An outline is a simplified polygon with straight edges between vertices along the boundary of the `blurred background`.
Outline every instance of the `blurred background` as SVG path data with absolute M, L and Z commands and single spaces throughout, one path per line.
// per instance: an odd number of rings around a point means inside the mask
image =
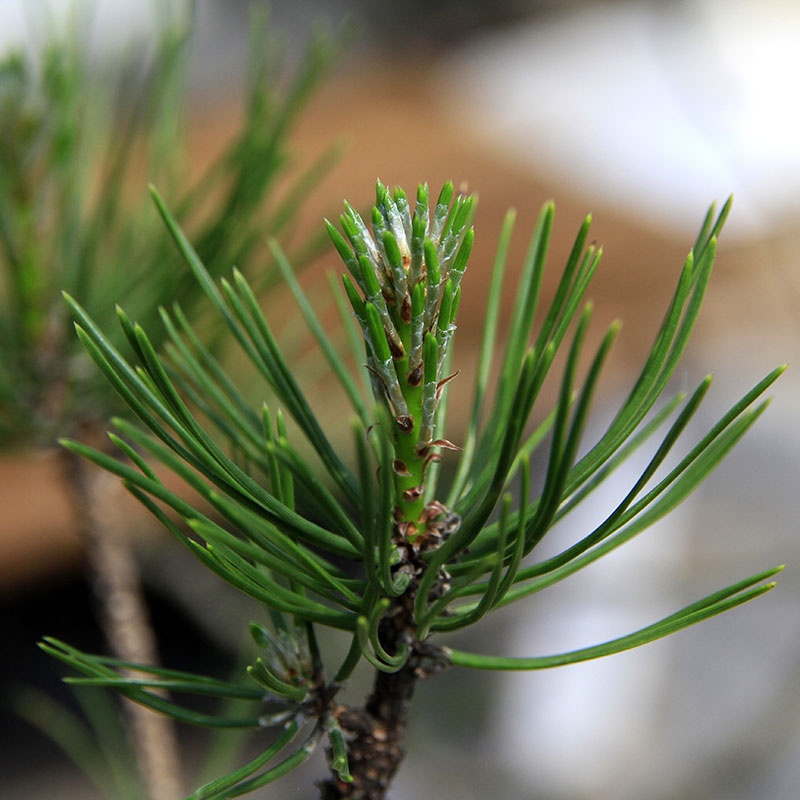
M 498 0 L 275 2 L 271 3 L 270 26 L 284 38 L 286 61 L 296 66 L 312 27 L 347 28 L 347 45 L 299 120 L 292 139 L 293 159 L 310 161 L 333 142 L 342 141 L 341 156 L 302 205 L 293 235 L 302 242 L 347 199 L 358 208 L 370 204 L 375 178 L 410 189 L 424 179 L 434 187 L 451 178 L 480 194 L 475 247 L 465 282 L 455 365 L 467 398 L 493 249 L 507 207 L 519 210 L 509 268 L 519 268 L 541 202 L 557 200 L 549 287 L 586 212 L 605 254 L 592 288 L 596 336 L 616 316 L 625 320 L 586 439 L 598 435 L 632 384 L 709 203 L 735 194 L 707 299 L 673 389 L 691 389 L 710 371 L 715 385 L 686 439 L 686 450 L 741 395 L 777 364 L 794 361 L 800 347 L 800 269 L 795 238 L 800 216 L 800 110 L 795 97 L 800 68 L 800 7 L 790 0 L 664 0 L 649 2 Z M 778 590 L 752 604 L 641 650 L 549 672 L 493 675 L 455 670 L 419 686 L 407 744 L 409 753 L 392 794 L 394 800 L 441 797 L 577 800 L 697 798 L 790 800 L 800 784 L 800 585 L 796 574 L 800 380 L 791 367 L 773 390 L 773 405 L 725 462 L 676 513 L 576 579 L 499 613 L 474 632 L 469 650 L 533 656 L 591 644 L 628 632 L 759 569 L 787 562 Z M 5 793 L 16 798 L 102 797 L 54 744 L 8 709 L 33 685 L 67 705 L 73 702 L 58 683 L 58 668 L 34 647 L 47 633 L 94 652 L 103 649 L 77 528 L 53 458 L 46 450 L 17 447 L 0 455 L 0 606 L 5 644 L 0 673 L 4 694 L 0 764 Z M 117 503 L 135 550 L 164 664 L 215 674 L 232 668 L 250 612 L 120 496 Z M 199 173 L 232 135 L 240 115 L 249 3 L 202 0 L 195 7 L 185 159 Z M 96 0 L 92 17 L 91 64 L 100 74 L 129 53 L 145 52 L 157 25 L 156 4 Z M 69 2 L 0 2 L 0 52 L 21 45 L 31 50 L 69 25 Z M 257 797 L 314 797 L 313 780 L 324 775 L 320 758 Z M 338 414 L 324 378 L 311 374 L 309 394 L 334 425 Z M 614 477 L 607 502 L 611 508 L 639 475 L 635 462 Z M 456 440 L 468 406 L 452 388 L 449 438 Z M 326 251 L 302 273 L 308 287 L 337 263 Z M 578 539 L 575 526 L 602 516 L 604 509 L 593 506 L 562 535 Z M 280 288 L 269 302 L 287 305 Z M 181 732 L 191 749 L 196 733 Z

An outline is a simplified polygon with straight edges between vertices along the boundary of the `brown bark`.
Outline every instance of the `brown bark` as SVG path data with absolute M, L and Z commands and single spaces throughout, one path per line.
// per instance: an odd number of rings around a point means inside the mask
M 419 675 L 417 671 L 419 658 L 414 654 L 400 670 L 394 673 L 377 672 L 373 689 L 363 708 L 340 707 L 336 716 L 344 732 L 350 735 L 348 743 L 348 762 L 353 781 L 347 784 L 334 775 L 320 785 L 322 800 L 383 800 L 387 795 L 388 788 L 405 755 L 401 742 L 406 732 L 408 707 Z
M 376 671 L 373 687 L 363 707 L 358 708 L 339 706 L 333 712 L 347 739 L 348 766 L 353 780 L 349 783 L 341 780 L 334 773 L 325 781 L 320 783 L 321 800 L 385 800 L 391 783 L 405 756 L 401 743 L 406 733 L 409 706 L 417 682 L 438 671 L 444 666 L 439 648 L 411 639 L 414 627 L 413 618 L 414 591 L 417 584 L 413 580 L 410 593 L 396 599 L 394 607 L 381 623 L 380 632 L 381 642 L 388 653 L 395 653 L 399 642 L 411 640 L 409 659 L 397 672 Z
M 158 653 L 143 595 L 135 558 L 113 518 L 113 509 L 105 507 L 117 483 L 111 476 L 88 467 L 81 457 L 64 449 L 63 454 L 64 477 L 69 487 L 83 538 L 99 607 L 100 621 L 114 657 L 124 661 L 153 664 L 158 663 Z M 176 800 L 183 794 L 181 790 L 177 739 L 172 721 L 128 700 L 123 700 L 141 774 L 150 800 Z

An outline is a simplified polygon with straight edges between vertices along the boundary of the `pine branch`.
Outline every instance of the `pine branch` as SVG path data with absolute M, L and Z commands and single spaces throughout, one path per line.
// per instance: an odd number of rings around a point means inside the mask
M 767 406 L 762 396 L 784 369 L 773 370 L 739 400 L 666 472 L 664 467 L 711 387 L 707 377 L 693 393 L 658 404 L 687 345 L 709 280 L 719 234 L 730 204 L 717 216 L 712 208 L 686 261 L 648 357 L 608 428 L 591 444 L 584 441 L 596 388 L 620 324 L 611 325 L 582 373 L 592 309 L 584 300 L 602 251 L 588 244 L 591 219 L 584 220 L 549 306 L 541 292 L 555 207 L 547 203 L 539 216 L 520 276 L 507 344 L 501 351 L 493 342 L 514 215 L 507 216 L 497 251 L 471 414 L 462 450 L 443 436 L 444 407 L 452 376 L 448 372 L 463 276 L 472 247 L 475 198 L 456 195 L 448 182 L 432 204 L 422 184 L 413 210 L 405 192 L 378 184 L 370 225 L 347 203 L 340 220 L 343 233 L 327 222 L 328 233 L 345 266 L 343 293 L 352 310 L 348 340 L 361 351 L 354 329 L 363 335 L 364 381 L 355 380 L 278 246 L 272 251 L 309 327 L 353 409 L 354 459 L 339 453 L 320 425 L 243 274 L 217 281 L 158 193 L 153 193 L 160 215 L 208 301 L 280 408 L 254 408 L 195 334 L 180 309 L 160 312 L 172 347 L 162 356 L 145 330 L 121 311 L 117 316 L 131 355 L 124 355 L 84 308 L 68 297 L 80 339 L 101 371 L 139 419 L 139 426 L 117 419 L 111 439 L 131 463 L 70 440 L 64 445 L 115 474 L 194 556 L 224 580 L 269 609 L 270 625 L 251 627 L 259 655 L 248 668 L 249 690 L 205 677 L 138 666 L 145 678 L 132 679 L 128 666 L 50 642 L 44 648 L 87 676 L 88 683 L 113 687 L 131 699 L 192 725 L 275 728 L 275 738 L 261 756 L 195 793 L 192 798 L 235 797 L 280 777 L 324 741 L 331 774 L 320 786 L 323 798 L 384 798 L 403 757 L 402 741 L 416 681 L 451 665 L 483 669 L 543 669 L 605 656 L 651 642 L 747 602 L 772 589 L 779 568 L 762 571 L 625 636 L 567 653 L 527 658 L 474 654 L 437 645 L 436 634 L 476 624 L 495 609 L 529 597 L 576 573 L 643 532 L 689 496 L 747 432 Z M 603 486 L 609 475 L 636 450 L 651 447 L 650 462 L 607 518 L 555 555 L 537 561 L 538 547 L 556 523 Z M 199 715 L 154 693 L 158 688 L 244 700 L 254 691 L 269 708 L 260 717 Z M 375 671 L 372 691 L 361 706 L 340 705 L 335 696 L 362 659 Z M 333 674 L 316 642 L 316 624 L 340 630 L 351 638 L 347 654 Z M 531 433 L 530 421 L 555 364 L 563 364 L 555 406 Z M 163 485 L 151 459 L 177 475 L 208 505 L 200 507 Z M 459 460 L 447 499 L 438 485 L 438 464 L 448 450 Z M 532 459 L 539 459 L 544 480 L 538 495 L 531 494 Z M 500 376 L 491 401 L 487 378 L 495 365 Z M 295 423 L 290 443 L 283 410 Z M 305 436 L 309 461 L 294 436 Z

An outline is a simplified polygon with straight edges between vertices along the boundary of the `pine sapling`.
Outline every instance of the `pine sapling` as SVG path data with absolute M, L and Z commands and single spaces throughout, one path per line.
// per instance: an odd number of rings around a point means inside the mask
M 413 210 L 406 193 L 379 184 L 371 217 L 366 221 L 350 205 L 328 232 L 347 269 L 335 297 L 357 361 L 365 363 L 365 392 L 303 293 L 277 243 L 271 247 L 299 308 L 352 406 L 354 457 L 340 454 L 318 422 L 245 277 L 238 271 L 216 283 L 156 192 L 154 198 L 166 225 L 197 281 L 270 393 L 274 404 L 254 409 L 201 342 L 178 306 L 160 312 L 169 342 L 169 361 L 159 355 L 145 329 L 119 314 L 131 357 L 122 354 L 78 303 L 68 296 L 80 340 L 139 421 L 116 419 L 111 437 L 126 462 L 70 439 L 63 445 L 119 476 L 128 488 L 200 562 L 252 599 L 265 616 L 250 627 L 257 654 L 240 682 L 92 656 L 48 637 L 41 647 L 83 674 L 70 682 L 110 687 L 150 708 L 193 725 L 253 728 L 264 741 L 260 756 L 190 794 L 192 800 L 238 797 L 283 776 L 323 743 L 331 772 L 320 789 L 323 798 L 384 798 L 403 757 L 402 738 L 416 681 L 451 667 L 510 670 L 543 669 L 605 656 L 651 642 L 755 598 L 772 588 L 780 566 L 743 579 L 633 633 L 574 651 L 526 658 L 485 655 L 448 647 L 439 635 L 477 624 L 487 613 L 546 589 L 605 556 L 669 513 L 706 477 L 764 411 L 762 395 L 783 371 L 776 368 L 752 388 L 668 469 L 663 465 L 709 389 L 711 378 L 657 406 L 688 342 L 710 275 L 719 234 L 730 206 L 710 210 L 680 273 L 678 284 L 639 376 L 603 434 L 587 447 L 583 436 L 600 372 L 619 327 L 615 322 L 603 336 L 582 378 L 578 368 L 593 310 L 583 299 L 602 253 L 588 242 L 590 218 L 582 224 L 550 304 L 538 308 L 554 210 L 548 203 L 539 215 L 521 271 L 505 347 L 495 345 L 507 252 L 515 221 L 508 212 L 496 251 L 469 423 L 458 445 L 444 437 L 445 408 L 452 386 L 449 368 L 464 273 L 472 250 L 475 200 L 446 184 L 433 203 L 424 184 L 418 188 Z M 624 458 L 657 440 L 643 473 L 608 516 L 555 555 L 541 557 L 537 549 L 549 530 L 594 493 Z M 528 424 L 559 350 L 565 350 L 555 408 L 532 431 Z M 372 690 L 361 707 L 341 703 L 338 694 L 362 659 L 375 670 Z M 240 704 L 241 712 L 202 713 L 154 690 L 212 696 Z M 350 644 L 341 664 L 319 648 L 315 631 L 321 626 L 340 631 Z M 204 503 L 193 503 L 161 481 L 155 462 L 182 478 Z M 443 450 L 454 463 L 449 487 L 439 480 Z M 531 491 L 532 460 L 544 469 L 541 490 Z M 315 453 L 309 461 L 291 440 L 300 434 Z M 493 397 L 487 389 L 493 366 L 499 375 Z

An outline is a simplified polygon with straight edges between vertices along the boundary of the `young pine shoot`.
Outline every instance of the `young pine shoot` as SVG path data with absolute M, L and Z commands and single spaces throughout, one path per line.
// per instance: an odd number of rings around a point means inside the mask
M 249 285 L 238 271 L 216 283 L 155 190 L 155 203 L 197 282 L 276 401 L 274 408 L 253 408 L 203 345 L 178 305 L 160 312 L 170 345 L 168 362 L 156 352 L 150 333 L 119 313 L 132 357 L 123 356 L 77 301 L 68 296 L 81 342 L 139 421 L 116 420 L 110 438 L 127 459 L 115 458 L 73 440 L 63 445 L 119 476 L 127 487 L 195 557 L 266 610 L 264 620 L 250 624 L 258 655 L 239 683 L 86 654 L 48 637 L 41 647 L 81 673 L 72 683 L 110 687 L 147 707 L 193 725 L 266 729 L 262 755 L 189 795 L 194 800 L 239 797 L 284 775 L 324 742 L 332 775 L 321 786 L 322 798 L 383 798 L 400 763 L 407 710 L 416 680 L 451 666 L 508 670 L 543 669 L 605 656 L 659 639 L 757 597 L 772 588 L 780 566 L 745 578 L 631 634 L 570 652 L 515 658 L 451 649 L 437 635 L 473 625 L 490 612 L 548 588 L 615 550 L 676 507 L 725 456 L 765 409 L 761 396 L 783 371 L 776 368 L 752 388 L 681 458 L 672 451 L 711 385 L 708 377 L 692 392 L 658 404 L 688 342 L 710 275 L 719 233 L 730 207 L 710 211 L 682 270 L 659 331 L 637 379 L 604 433 L 587 448 L 583 436 L 601 369 L 619 328 L 612 324 L 583 373 L 579 370 L 592 309 L 583 298 L 602 253 L 588 243 L 589 217 L 581 227 L 549 307 L 538 308 L 554 210 L 548 203 L 539 215 L 520 276 L 507 341 L 501 351 L 495 344 L 504 271 L 515 216 L 508 212 L 497 249 L 468 427 L 458 447 L 442 430 L 451 377 L 448 369 L 465 270 L 473 243 L 474 197 L 457 195 L 449 182 L 432 203 L 426 184 L 419 187 L 413 207 L 404 191 L 377 184 L 376 204 L 368 221 L 347 204 L 338 227 L 325 223 L 347 270 L 338 302 L 351 343 L 362 337 L 368 398 L 347 368 L 296 281 L 286 258 L 275 243 L 272 250 L 307 323 L 352 405 L 355 458 L 342 457 L 322 430 Z M 537 547 L 554 525 L 597 490 L 626 456 L 658 437 L 651 459 L 626 496 L 604 520 L 557 554 L 539 558 Z M 362 708 L 337 703 L 337 694 L 362 658 L 375 670 L 374 685 Z M 533 431 L 528 426 L 544 383 L 562 349 L 557 405 Z M 203 714 L 175 699 L 185 693 L 241 702 L 242 713 Z M 343 663 L 335 663 L 317 646 L 316 626 L 334 628 L 350 638 Z M 203 502 L 196 504 L 161 481 L 155 463 L 181 477 Z M 438 481 L 442 450 L 456 450 L 453 479 L 445 494 Z M 316 454 L 310 463 L 287 434 L 286 414 Z M 544 481 L 538 494 L 531 490 L 531 462 L 543 465 Z M 492 367 L 500 374 L 493 395 L 487 388 Z

